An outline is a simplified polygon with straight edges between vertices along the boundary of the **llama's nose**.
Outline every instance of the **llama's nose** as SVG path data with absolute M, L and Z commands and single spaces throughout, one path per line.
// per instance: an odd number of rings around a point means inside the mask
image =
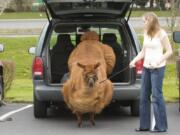
M 94 85 L 94 81 L 91 77 L 89 80 L 89 87 L 93 87 Z

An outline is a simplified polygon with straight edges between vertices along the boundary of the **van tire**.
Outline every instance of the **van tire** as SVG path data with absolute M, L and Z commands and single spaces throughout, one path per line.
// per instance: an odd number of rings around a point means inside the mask
M 136 101 L 132 101 L 131 106 L 131 115 L 134 116 L 139 116 L 139 100 L 134 100 Z
M 34 96 L 34 114 L 35 118 L 45 118 L 47 115 L 47 107 L 46 102 L 40 101 L 37 99 L 35 95 Z

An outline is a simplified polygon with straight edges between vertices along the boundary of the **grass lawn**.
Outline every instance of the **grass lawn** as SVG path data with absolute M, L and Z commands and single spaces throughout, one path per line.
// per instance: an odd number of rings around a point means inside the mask
M 178 80 L 176 72 L 176 68 L 175 64 L 167 64 L 166 68 L 164 81 L 163 88 L 165 99 L 168 102 L 177 101 L 179 96 L 178 85 Z
M 20 38 L 0 38 L 0 43 L 4 44 L 5 49 L 3 53 L 0 53 L 0 59 L 3 60 L 7 60 L 14 61 L 16 65 L 16 79 L 30 79 L 31 77 L 31 68 L 33 56 L 28 53 L 28 49 L 31 47 L 36 45 L 38 40 L 38 37 L 34 37 L 28 38 L 30 37 L 24 38 L 18 37 Z
M 47 18 L 45 13 L 43 12 L 24 12 L 16 13 L 18 12 L 13 12 L 11 13 L 3 13 L 0 17 L 0 19 L 38 19 Z
M 24 12 L 16 13 L 18 12 L 13 12 L 11 13 L 3 13 L 0 17 L 0 19 L 38 19 L 47 18 L 45 13 L 43 12 Z M 171 12 L 169 11 L 153 11 L 159 16 L 164 17 L 171 16 Z M 148 10 L 146 11 L 133 11 L 131 15 L 133 17 L 141 17 L 144 13 L 148 11 Z
M 0 38 L 0 43 L 3 43 L 5 46 L 5 51 L 2 53 L 0 53 L 0 59 L 3 60 L 11 60 L 15 62 L 16 64 L 16 76 L 11 88 L 7 93 L 6 98 L 7 101 L 14 102 L 22 102 L 20 101 L 28 102 L 32 101 L 32 85 L 31 72 L 31 68 L 33 56 L 29 54 L 28 53 L 28 48 L 37 44 L 37 42 L 38 38 L 34 37 L 29 37 L 25 38 Z M 177 101 L 179 95 L 178 94 L 178 80 L 176 75 L 176 71 L 175 64 L 168 64 L 166 68 L 166 72 L 165 77 L 163 88 L 166 101 Z
M 33 90 L 32 81 L 31 79 L 15 79 L 10 90 L 7 93 L 6 97 L 6 101 L 11 102 L 32 102 L 33 98 L 33 93 L 32 88 Z
M 1 60 L 5 60 L 14 61 L 16 66 L 16 70 L 15 79 L 13 82 L 11 89 L 7 92 L 6 99 L 7 101 L 14 102 L 25 101 L 27 102 L 32 101 L 32 86 L 31 71 L 33 55 L 28 54 L 28 50 L 31 46 L 35 46 L 37 44 L 38 38 L 39 37 L 27 38 L 29 37 L 26 38 L 0 38 L 0 43 L 3 43 L 5 48 L 4 52 L 2 53 L 0 53 L 0 58 Z
M 171 11 L 152 11 L 154 12 L 158 15 L 156 16 L 163 17 L 167 17 L 171 16 Z M 132 11 L 131 17 L 140 17 L 146 12 L 150 11 L 151 10 L 147 10 L 145 11 Z

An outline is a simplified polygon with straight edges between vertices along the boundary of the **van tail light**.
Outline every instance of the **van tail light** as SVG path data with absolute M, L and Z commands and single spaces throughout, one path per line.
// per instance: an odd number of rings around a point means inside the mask
M 135 65 L 136 67 L 136 73 L 137 75 L 141 75 L 142 73 L 143 68 L 143 64 L 144 60 L 143 59 L 138 61 L 137 61 Z
M 42 58 L 38 57 L 35 57 L 34 61 L 33 62 L 33 68 L 32 66 L 33 70 L 33 77 L 37 77 L 41 79 L 43 78 L 43 71 L 44 71 L 43 67 L 43 63 Z

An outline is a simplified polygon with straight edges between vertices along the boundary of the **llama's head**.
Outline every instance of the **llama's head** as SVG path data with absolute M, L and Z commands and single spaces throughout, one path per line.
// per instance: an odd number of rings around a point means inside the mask
M 93 88 L 95 84 L 98 79 L 97 73 L 97 69 L 100 65 L 100 63 L 94 64 L 85 65 L 78 63 L 77 64 L 78 66 L 83 69 L 83 78 L 86 84 L 89 88 Z

